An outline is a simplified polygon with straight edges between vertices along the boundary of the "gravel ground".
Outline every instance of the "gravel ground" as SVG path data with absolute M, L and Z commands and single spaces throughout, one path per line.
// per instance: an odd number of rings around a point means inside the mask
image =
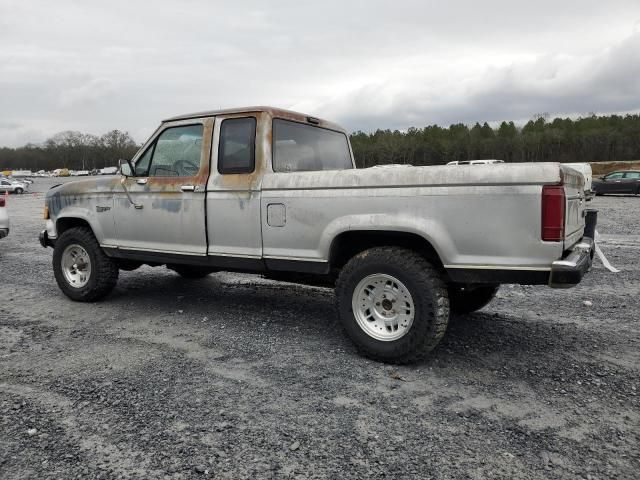
M 495 300 L 480 313 L 452 319 L 444 340 L 425 363 L 394 368 L 361 358 L 342 334 L 334 312 L 334 301 L 331 290 L 278 283 L 250 275 L 220 274 L 189 283 L 162 267 L 122 272 L 117 289 L 100 304 L 71 303 L 56 287 L 51 268 L 52 250 L 39 247 L 43 193 L 55 180 L 37 179 L 31 194 L 9 197 L 12 232 L 0 244 L 0 477 L 4 479 L 33 478 L 240 478 L 603 479 L 636 479 L 640 468 L 639 350 L 640 290 L 640 197 L 598 197 L 591 203 L 600 210 L 601 245 L 611 262 L 623 271 L 609 274 L 598 262 L 580 286 L 570 290 L 504 285 Z

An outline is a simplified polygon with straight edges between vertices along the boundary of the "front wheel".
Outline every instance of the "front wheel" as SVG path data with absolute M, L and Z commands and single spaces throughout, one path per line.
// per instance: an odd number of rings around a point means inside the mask
M 449 286 L 448 290 L 451 312 L 455 314 L 466 314 L 471 313 L 480 309 L 487 305 L 495 297 L 500 285 L 490 286 L 467 287 L 455 286 Z
M 14 190 L 14 192 L 17 194 L 22 194 L 24 190 L 21 188 L 19 187 Z
M 95 301 L 107 295 L 116 285 L 119 273 L 117 264 L 108 257 L 100 247 L 95 237 L 90 229 L 85 227 L 75 227 L 64 231 L 56 241 L 53 256 L 53 267 L 56 280 L 61 290 L 72 300 L 86 302 Z
M 337 304 L 341 322 L 347 334 L 361 352 L 372 359 L 392 363 L 410 363 L 423 359 L 438 343 L 445 333 L 449 318 L 449 305 L 446 287 L 439 272 L 421 256 L 412 250 L 392 247 L 378 247 L 362 252 L 351 259 L 342 270 L 336 285 Z

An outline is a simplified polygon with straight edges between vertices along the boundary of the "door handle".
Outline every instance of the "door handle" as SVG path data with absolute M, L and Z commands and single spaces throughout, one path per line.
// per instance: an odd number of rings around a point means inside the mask
M 192 185 L 184 185 L 180 187 L 182 192 L 193 192 L 196 190 L 196 186 Z

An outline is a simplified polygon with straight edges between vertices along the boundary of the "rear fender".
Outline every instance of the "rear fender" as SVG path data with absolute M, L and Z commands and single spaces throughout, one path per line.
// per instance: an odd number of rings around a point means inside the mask
M 423 238 L 431 244 L 443 263 L 449 258 L 456 255 L 451 248 L 454 244 L 443 225 L 433 219 L 421 218 L 400 215 L 378 214 L 366 214 L 364 215 L 349 215 L 340 217 L 330 222 L 322 233 L 319 246 L 320 255 L 324 259 L 329 259 L 331 246 L 334 239 L 344 232 L 357 231 L 403 232 L 415 234 Z

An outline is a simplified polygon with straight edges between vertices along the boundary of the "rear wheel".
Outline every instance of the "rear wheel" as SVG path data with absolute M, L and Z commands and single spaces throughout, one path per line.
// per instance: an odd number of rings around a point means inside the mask
M 372 359 L 392 363 L 410 363 L 424 358 L 438 343 L 444 335 L 449 320 L 449 306 L 446 287 L 439 272 L 419 254 L 407 249 L 391 247 L 379 247 L 364 251 L 352 258 L 343 268 L 336 285 L 337 304 L 341 322 L 347 334 L 361 352 Z
M 479 310 L 488 304 L 495 296 L 499 288 L 499 284 L 495 286 L 463 287 L 457 286 L 448 286 L 448 292 L 451 312 L 455 314 L 467 314 Z
M 91 230 L 85 227 L 77 227 L 69 229 L 62 233 L 56 242 L 53 255 L 53 267 L 56 280 L 61 290 L 72 300 L 86 302 L 95 301 L 107 295 L 116 285 L 118 277 L 118 267 L 104 252 L 99 245 Z
M 182 265 L 168 265 L 167 267 L 177 273 L 182 277 L 186 279 L 197 279 L 204 278 L 215 271 L 210 268 L 196 266 Z

